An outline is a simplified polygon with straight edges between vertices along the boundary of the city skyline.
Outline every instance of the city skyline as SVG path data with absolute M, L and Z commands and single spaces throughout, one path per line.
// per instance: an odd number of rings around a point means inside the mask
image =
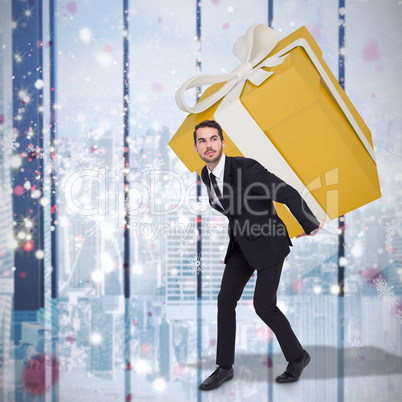
M 49 30 L 48 0 L 43 0 L 43 60 L 48 60 L 53 44 L 56 50 L 57 134 L 55 160 L 51 158 L 50 62 L 43 62 L 43 80 L 31 89 L 20 87 L 16 101 L 13 86 L 28 70 L 14 77 L 13 65 L 20 56 L 25 69 L 28 53 L 14 54 L 12 36 L 36 17 L 28 0 L 23 18 L 12 21 L 12 0 L 3 0 L 0 5 L 0 310 L 0 400 L 11 401 L 40 394 L 51 400 L 94 400 L 135 399 L 194 400 L 199 397 L 196 384 L 215 364 L 216 332 L 216 304 L 227 245 L 227 219 L 209 207 L 206 191 L 202 184 L 201 203 L 196 198 L 197 175 L 189 171 L 167 144 L 186 116 L 176 106 L 173 93 L 188 78 L 196 74 L 196 60 L 202 60 L 202 72 L 225 74 L 235 69 L 237 62 L 231 51 L 234 41 L 253 23 L 267 23 L 268 1 L 247 1 L 202 0 L 202 38 L 195 38 L 195 1 L 130 3 L 129 39 L 130 69 L 128 200 L 124 201 L 123 38 L 122 26 L 123 4 L 118 2 L 57 1 L 57 40 L 51 41 Z M 338 261 L 338 220 L 327 223 L 317 237 L 293 239 L 292 253 L 286 258 L 278 291 L 278 303 L 313 358 L 300 385 L 292 391 L 276 387 L 271 377 L 286 364 L 273 332 L 259 321 L 252 303 L 256 272 L 245 288 L 237 307 L 236 380 L 215 395 L 222 400 L 303 399 L 395 400 L 400 395 L 402 302 L 402 219 L 401 215 L 402 99 L 398 81 L 401 59 L 395 52 L 401 42 L 399 22 L 402 8 L 397 1 L 349 1 L 345 10 L 338 10 L 338 1 L 275 1 L 273 27 L 282 39 L 304 24 L 315 38 L 331 71 L 337 73 L 339 12 L 346 16 L 346 76 L 345 91 L 372 132 L 382 197 L 345 215 L 345 257 Z M 24 270 L 43 266 L 43 307 L 34 311 L 18 311 L 14 306 L 15 258 L 35 230 L 43 230 L 43 244 Z M 35 96 L 41 109 L 34 113 L 43 119 L 43 149 L 27 147 L 22 126 Z M 14 183 L 20 168 L 17 161 L 25 151 L 43 171 L 43 177 L 32 179 L 16 192 Z M 130 298 L 124 298 L 124 209 L 130 209 Z M 57 298 L 52 298 L 52 234 L 57 227 Z M 29 201 L 41 201 L 44 226 L 37 215 L 19 208 L 15 217 L 15 199 L 24 207 Z M 339 298 L 338 265 L 345 266 L 345 296 Z M 54 171 L 58 185 L 56 205 L 51 205 L 51 175 Z M 26 218 L 32 224 L 16 232 L 14 227 Z M 197 276 L 201 278 L 202 296 L 197 299 Z M 201 240 L 201 254 L 196 253 L 199 236 Z M 58 215 L 57 223 L 51 220 L 56 208 Z M 43 194 L 34 193 L 41 187 L 43 178 Z M 203 232 L 196 232 L 199 221 Z M 34 134 L 32 143 L 40 144 Z

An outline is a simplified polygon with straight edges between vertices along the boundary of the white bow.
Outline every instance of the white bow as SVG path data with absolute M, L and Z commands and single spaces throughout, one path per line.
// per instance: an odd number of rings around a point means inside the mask
M 233 53 L 242 63 L 229 74 L 200 74 L 185 81 L 177 91 L 175 97 L 178 107 L 185 112 L 194 113 L 201 113 L 213 105 L 224 97 L 235 87 L 240 83 L 244 84 L 247 79 L 257 86 L 261 85 L 274 72 L 268 72 L 262 69 L 262 67 L 273 67 L 283 62 L 286 56 L 280 57 L 270 57 L 261 62 L 274 48 L 278 41 L 278 35 L 270 27 L 260 24 L 255 24 L 248 29 L 245 35 L 238 38 L 233 48 Z M 216 92 L 207 98 L 199 102 L 193 107 L 188 106 L 184 99 L 184 94 L 186 90 L 204 85 L 209 85 L 223 82 L 227 83 Z

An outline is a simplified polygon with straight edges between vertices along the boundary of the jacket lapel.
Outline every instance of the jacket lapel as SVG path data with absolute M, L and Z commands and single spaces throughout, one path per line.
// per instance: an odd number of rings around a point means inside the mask
M 231 158 L 227 156 L 226 155 L 225 164 L 224 174 L 223 193 L 223 206 L 226 211 L 229 207 L 230 203 L 229 198 L 230 194 L 229 189 L 231 185 Z

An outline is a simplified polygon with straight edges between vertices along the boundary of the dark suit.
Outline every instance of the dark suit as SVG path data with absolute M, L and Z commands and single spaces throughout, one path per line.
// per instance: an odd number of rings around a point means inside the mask
M 223 210 L 211 201 L 209 176 L 206 166 L 202 170 L 202 179 L 207 188 L 211 206 L 224 214 L 229 220 L 229 231 L 230 241 L 224 261 L 226 265 L 218 298 L 218 329 L 217 364 L 227 366 L 234 363 L 235 333 L 236 329 L 235 308 L 245 286 L 252 274 L 257 268 L 257 278 L 254 296 L 254 305 L 256 312 L 275 334 L 287 361 L 295 360 L 301 355 L 303 350 L 291 328 L 289 322 L 276 305 L 276 294 L 284 259 L 289 254 L 292 244 L 285 225 L 276 213 L 272 201 L 276 201 L 286 205 L 307 234 L 319 227 L 319 223 L 305 202 L 297 191 L 275 175 L 271 173 L 255 160 L 248 158 L 226 156 L 224 175 L 224 185 L 222 197 Z

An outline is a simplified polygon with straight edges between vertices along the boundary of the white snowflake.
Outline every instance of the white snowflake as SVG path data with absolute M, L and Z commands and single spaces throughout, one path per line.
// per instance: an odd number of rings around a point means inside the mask
M 26 150 L 28 155 L 32 158 L 41 159 L 44 161 L 44 168 L 49 169 L 49 172 L 60 170 L 61 167 L 60 160 L 53 152 L 52 155 L 49 151 L 45 151 L 45 150 L 38 147 L 34 149 L 28 147 Z
M 112 232 L 114 235 L 119 229 L 118 221 L 120 220 L 118 215 L 105 214 L 107 215 L 95 214 L 97 215 L 88 215 L 83 218 L 82 223 L 89 224 L 89 228 L 84 231 L 88 237 L 92 237 L 96 236 L 100 234 L 106 230 L 108 233 Z M 106 229 L 104 228 L 106 224 Z
M 193 274 L 198 274 L 203 270 L 204 266 L 204 261 L 202 257 L 197 255 L 194 255 L 190 260 L 190 267 Z
M 128 194 L 124 201 L 123 210 L 122 212 L 127 215 L 132 214 L 136 216 L 137 217 L 142 216 L 148 213 L 149 208 L 148 207 L 150 203 L 149 202 L 149 196 L 148 198 L 140 196 L 136 193 L 134 197 L 129 194 Z
M 164 203 L 165 211 L 174 211 L 177 217 L 179 217 L 183 216 L 184 210 L 184 206 L 182 205 L 179 206 L 178 201 L 173 199 L 169 199 L 169 195 L 163 197 L 164 199 L 168 198 L 168 200 Z M 152 202 L 152 200 L 149 201 Z
M 352 343 L 353 347 L 354 347 L 355 351 L 360 358 L 363 355 L 364 349 L 363 345 L 361 344 L 359 339 L 354 339 Z
M 178 219 L 179 219 L 184 216 L 184 207 L 181 206 L 181 207 L 177 209 L 176 215 Z
M 130 171 L 127 178 L 128 182 L 134 182 L 139 176 L 139 172 L 136 172 Z
M 146 164 L 142 171 L 145 174 L 149 174 L 154 173 L 152 174 L 158 173 L 165 162 L 164 161 L 160 159 L 157 159 L 152 162 L 147 164 Z
M 187 252 L 189 248 L 189 245 L 185 243 L 180 243 L 180 249 L 179 247 L 178 252 L 180 255 L 181 256 Z
M 98 233 L 98 230 L 97 225 L 93 225 L 95 226 L 92 226 L 85 230 L 85 234 L 86 233 L 88 237 L 96 237 Z
M 84 169 L 93 170 L 99 171 L 100 170 L 104 169 L 104 162 L 99 159 L 96 155 L 92 154 L 87 154 L 82 156 L 78 162 L 78 164 L 79 164 L 83 165 Z
M 209 206 L 209 203 L 207 199 L 200 199 L 200 201 L 197 201 L 195 204 L 191 205 L 187 204 L 186 207 L 193 212 L 195 212 L 199 214 L 201 214 L 206 211 L 208 206 Z
M 393 148 L 390 148 L 384 152 L 385 157 L 389 160 L 394 161 L 399 160 L 402 155 L 402 153 Z
M 7 154 L 8 154 L 16 150 L 20 147 L 20 145 L 15 137 L 6 137 L 4 133 L 3 135 L 0 139 L 1 148 L 4 153 Z
M 342 244 L 343 247 L 345 247 L 345 243 L 342 243 L 340 238 L 338 237 L 334 239 L 329 242 L 329 244 L 333 245 L 337 245 L 338 246 Z
M 382 298 L 383 302 L 390 308 L 394 306 L 397 302 L 397 298 L 394 293 L 392 289 L 393 289 L 393 286 L 389 285 L 385 279 L 383 278 L 381 274 L 377 278 L 373 280 L 374 283 L 376 287 L 377 293 L 377 297 L 378 297 Z
M 61 170 L 61 158 L 53 153 L 45 152 L 43 152 L 43 156 L 42 157 L 44 161 L 45 165 L 45 168 L 47 168 L 51 171 L 55 172 Z
M 390 309 L 396 305 L 397 303 L 397 296 L 392 292 L 388 293 L 386 293 L 382 298 L 383 301 L 388 307 Z
M 167 210 L 175 209 L 177 206 L 177 202 L 170 200 L 168 200 L 165 204 L 166 211 Z
M 39 147 L 34 148 L 30 147 L 26 147 L 26 152 L 30 158 L 35 159 L 43 159 L 44 155 L 43 149 L 42 149 Z
M 399 220 L 392 219 L 392 221 L 386 223 L 386 237 L 385 242 L 386 250 L 389 252 L 391 250 L 392 246 L 393 235 L 398 231 L 400 224 Z

